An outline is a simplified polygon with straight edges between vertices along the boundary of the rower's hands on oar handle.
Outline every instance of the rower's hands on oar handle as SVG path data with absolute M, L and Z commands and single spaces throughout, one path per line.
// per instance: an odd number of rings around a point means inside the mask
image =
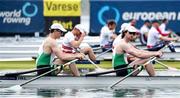
M 82 53 L 76 53 L 77 57 L 76 58 L 80 60 L 83 60 L 85 57 L 86 56 Z
M 162 57 L 163 53 L 162 51 L 157 51 L 155 55 L 155 56 L 159 58 Z

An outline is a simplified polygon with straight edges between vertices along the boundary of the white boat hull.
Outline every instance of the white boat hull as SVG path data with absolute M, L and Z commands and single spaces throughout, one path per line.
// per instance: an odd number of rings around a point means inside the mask
M 85 87 L 107 87 L 113 84 L 118 81 L 122 77 L 107 76 L 103 76 L 101 77 L 43 77 L 32 82 L 28 84 L 23 86 L 23 87 L 27 87 L 48 88 L 57 88 L 76 87 L 80 88 Z M 179 86 L 180 88 L 180 76 L 161 76 L 153 77 L 143 76 L 139 76 L 137 77 L 130 77 L 126 79 L 122 82 L 117 85 L 117 87 L 175 87 Z M 32 78 L 33 77 L 16 77 L 18 78 L 12 77 L 0 77 L 0 87 L 9 87 L 15 85 L 20 85 L 20 84 L 25 82 Z

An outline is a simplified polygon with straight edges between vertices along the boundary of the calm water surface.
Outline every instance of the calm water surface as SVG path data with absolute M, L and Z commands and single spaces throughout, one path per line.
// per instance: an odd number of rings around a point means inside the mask
M 180 87 L 178 86 L 179 87 L 163 88 L 158 87 L 156 88 L 145 87 L 143 88 L 134 88 L 130 87 L 124 88 L 116 88 L 112 90 L 113 89 L 103 88 L 81 88 L 83 87 L 77 88 L 51 88 L 53 87 L 45 88 L 40 88 L 26 87 L 21 90 L 22 91 L 17 91 L 5 90 L 1 90 L 4 88 L 0 88 L 0 98 L 180 98 Z M 160 71 L 162 72 L 157 72 L 158 75 L 167 75 L 167 74 L 171 75 L 175 74 L 176 75 L 180 75 L 180 73 L 178 70 L 177 72 L 173 71 Z M 143 71 L 142 70 L 142 74 L 148 74 Z M 178 82 L 177 80 L 176 82 Z
M 120 88 L 122 89 L 118 88 L 114 89 L 113 90 L 105 88 L 79 88 L 75 89 L 69 88 L 56 88 L 52 89 L 44 88 L 23 88 L 22 90 L 17 92 L 6 90 L 0 91 L 0 98 L 117 98 L 121 97 L 126 98 L 180 98 L 180 88 Z

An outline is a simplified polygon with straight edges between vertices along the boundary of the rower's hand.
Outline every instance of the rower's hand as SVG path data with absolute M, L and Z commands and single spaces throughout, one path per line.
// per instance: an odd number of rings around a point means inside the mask
M 160 58 L 163 54 L 162 51 L 157 51 L 156 53 L 156 57 Z
M 81 37 L 83 37 L 83 39 L 86 35 L 86 33 L 81 33 Z
M 173 39 L 175 40 L 173 41 L 178 41 L 179 39 L 179 37 L 177 37 Z
M 77 53 L 77 59 L 81 60 L 85 58 L 85 55 L 82 53 Z

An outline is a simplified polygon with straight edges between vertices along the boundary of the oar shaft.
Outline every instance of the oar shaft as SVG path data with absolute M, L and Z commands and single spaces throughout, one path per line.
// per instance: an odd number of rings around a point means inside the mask
M 165 67 L 168 69 L 170 67 L 162 63 L 157 60 L 154 61 Z
M 100 46 L 96 48 L 91 48 L 94 50 L 92 51 L 102 49 Z
M 157 60 L 154 61 L 166 68 L 170 70 L 179 70 L 177 68 L 171 67 Z
M 21 86 L 25 85 L 29 83 L 42 77 L 42 76 L 46 76 L 45 75 L 50 73 L 58 69 L 60 69 L 61 66 L 60 66 L 56 67 L 56 68 L 42 74 L 27 81 L 19 85 Z M 78 60 L 79 59 L 74 59 L 76 60 L 73 60 L 69 62 L 62 65 L 63 66 L 68 65 Z
M 96 58 L 97 58 L 105 54 L 111 50 L 113 49 L 111 48 L 103 52 L 96 56 Z
M 131 72 L 127 75 L 122 78 L 118 81 L 111 85 L 110 87 L 112 90 L 114 86 L 115 86 L 127 78 L 140 69 L 141 69 L 142 66 L 145 66 L 157 58 L 158 57 L 154 57 L 148 61 L 144 64 L 140 66 Z
M 49 71 L 38 76 L 29 80 L 24 83 L 23 82 L 20 86 L 26 85 L 27 84 L 31 82 L 40 78 L 45 75 L 50 73 L 58 69 L 59 68 L 61 67 L 59 65 L 57 68 Z
M 143 67 L 141 66 L 140 66 L 134 70 L 130 73 L 124 77 L 122 78 L 118 81 L 111 85 L 110 87 L 112 90 L 114 86 L 115 86 L 127 78 L 140 69 L 140 67 Z
M 101 68 L 96 64 L 90 59 L 84 55 L 87 60 L 93 64 L 96 68 Z
M 85 54 L 80 51 L 82 49 L 78 48 L 76 48 L 80 50 L 77 50 L 78 52 L 83 54 L 87 60 L 93 64 L 96 68 L 101 68 L 96 64 L 92 61 L 92 60 L 85 56 Z

